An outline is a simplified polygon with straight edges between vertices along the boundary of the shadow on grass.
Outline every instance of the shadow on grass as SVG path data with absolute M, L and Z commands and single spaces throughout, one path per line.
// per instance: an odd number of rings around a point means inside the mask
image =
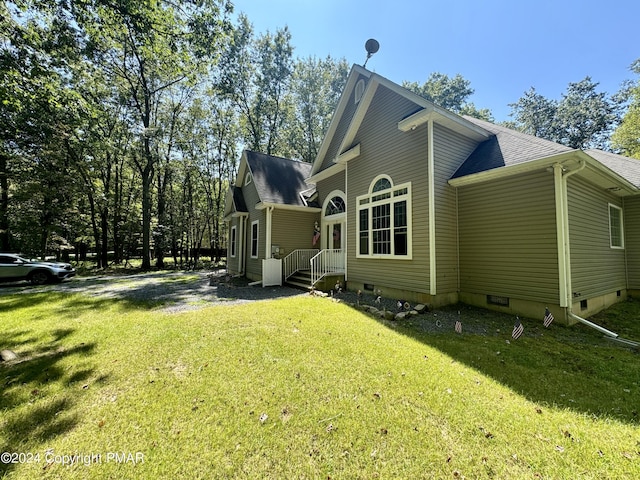
M 599 418 L 608 418 L 635 425 L 640 424 L 640 359 L 637 352 L 613 343 L 594 330 L 582 325 L 568 327 L 554 323 L 548 328 L 543 327 L 542 320 L 522 319 L 524 334 L 515 341 L 511 336 L 514 325 L 514 316 L 462 305 L 457 305 L 439 311 L 416 316 L 400 321 L 377 320 L 390 328 L 436 349 L 457 361 L 495 380 L 540 406 L 568 409 Z M 620 306 L 632 310 L 633 319 L 640 317 L 640 302 Z M 463 334 L 457 334 L 453 328 L 458 317 L 462 320 Z M 626 330 L 637 335 L 639 326 Z M 609 327 L 615 327 L 614 322 L 609 322 Z
M 0 424 L 2 431 L 0 438 L 0 452 L 21 452 L 34 451 L 35 447 L 73 429 L 79 420 L 79 415 L 74 409 L 78 392 L 69 388 L 70 385 L 86 381 L 95 374 L 93 368 L 75 369 L 60 365 L 61 360 L 71 357 L 86 357 L 93 354 L 95 347 L 93 343 L 68 346 L 63 342 L 73 333 L 74 329 L 58 329 L 50 332 L 51 339 L 44 343 L 28 330 L 23 330 L 4 336 L 2 340 L 2 348 L 14 348 L 19 344 L 20 355 L 18 359 L 0 364 L 0 380 L 2 387 L 0 397 Z M 15 468 L 15 464 L 7 463 L 0 463 L 0 478 Z M 96 380 L 100 382 L 106 381 L 105 376 Z

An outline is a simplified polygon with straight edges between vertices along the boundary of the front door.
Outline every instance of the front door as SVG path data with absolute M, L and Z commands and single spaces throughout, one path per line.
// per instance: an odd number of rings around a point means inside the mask
M 341 220 L 337 221 L 331 221 L 325 222 L 323 248 L 328 249 L 344 249 L 344 222 Z
M 322 248 L 326 250 L 323 256 L 323 263 L 322 267 L 325 272 L 340 272 L 345 273 L 346 261 L 345 263 L 346 251 L 346 217 L 347 219 L 345 196 L 341 191 L 333 191 L 327 198 L 324 203 L 323 208 L 322 226 L 321 228 Z

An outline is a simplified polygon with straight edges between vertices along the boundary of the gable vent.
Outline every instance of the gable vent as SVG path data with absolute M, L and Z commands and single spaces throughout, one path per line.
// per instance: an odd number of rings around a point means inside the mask
M 364 93 L 365 87 L 365 83 L 364 79 L 360 79 L 356 84 L 355 89 L 355 93 L 354 100 L 356 104 L 360 101 Z

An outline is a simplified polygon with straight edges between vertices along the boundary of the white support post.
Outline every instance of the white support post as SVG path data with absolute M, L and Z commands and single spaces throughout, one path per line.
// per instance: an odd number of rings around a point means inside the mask
M 428 137 L 428 188 L 429 236 L 430 292 L 431 295 L 436 295 L 437 291 L 436 251 L 436 226 L 435 189 L 435 181 L 434 176 L 435 172 L 434 161 L 434 146 L 433 119 L 430 117 L 427 123 Z

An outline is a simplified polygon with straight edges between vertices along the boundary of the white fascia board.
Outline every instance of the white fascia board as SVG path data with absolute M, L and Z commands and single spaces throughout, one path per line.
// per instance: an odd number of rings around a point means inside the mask
M 226 222 L 230 221 L 233 218 L 237 218 L 248 217 L 248 212 L 238 212 L 236 211 L 225 216 L 223 219 Z
M 398 129 L 404 132 L 416 129 L 418 127 L 428 122 L 429 119 L 433 117 L 434 111 L 432 105 L 421 110 L 398 122 Z
M 352 146 L 352 144 L 372 101 L 379 85 L 379 75 L 372 75 L 365 88 L 365 90 L 343 139 L 338 149 L 339 152 L 348 151 Z
M 620 187 L 623 193 L 629 195 L 637 195 L 639 191 L 637 187 L 583 151 L 581 150 L 572 150 L 567 152 L 522 163 L 505 167 L 500 167 L 454 179 L 450 179 L 448 182 L 451 186 L 456 187 L 475 184 L 484 182 L 551 167 L 554 163 L 561 163 L 569 161 L 584 161 L 589 171 L 599 174 L 604 181 L 610 181 Z
M 319 207 L 312 207 L 292 205 L 280 204 L 269 202 L 260 202 L 255 205 L 255 210 L 264 210 L 271 207 L 281 210 L 299 211 L 313 213 L 318 213 L 323 210 Z
M 555 155 L 504 167 L 499 167 L 489 170 L 464 176 L 457 178 L 448 180 L 449 184 L 454 187 L 476 184 L 502 178 L 506 178 L 510 176 L 546 168 L 551 166 L 555 163 L 560 163 L 567 160 L 576 159 L 580 152 L 578 149 L 558 155 Z
M 633 195 L 638 194 L 639 190 L 634 184 L 630 182 L 608 167 L 584 152 L 581 152 L 584 154 L 586 163 L 589 169 L 596 172 L 605 178 L 614 180 L 619 184 L 621 189 L 628 195 Z
M 458 132 L 476 141 L 483 141 L 490 137 L 490 133 L 480 127 L 457 115 L 439 107 L 437 105 L 427 104 L 423 109 L 398 122 L 398 129 L 404 132 L 413 130 L 422 125 L 427 123 L 430 118 L 436 123 Z
M 313 175 L 307 179 L 307 183 L 313 183 L 318 184 L 316 183 L 320 181 L 330 177 L 341 172 L 345 170 L 345 164 L 335 164 Z
M 358 65 L 354 64 L 351 69 L 347 82 L 343 90 L 342 94 L 331 119 L 329 126 L 321 144 L 317 155 L 314 161 L 311 173 L 313 175 L 317 174 L 322 165 L 322 163 L 341 118 L 351 98 L 351 93 L 355 87 L 357 81 L 361 75 L 370 78 L 373 73 Z
M 334 163 L 339 164 L 345 164 L 349 161 L 360 156 L 360 144 L 358 144 L 353 147 L 339 155 L 334 159 Z

